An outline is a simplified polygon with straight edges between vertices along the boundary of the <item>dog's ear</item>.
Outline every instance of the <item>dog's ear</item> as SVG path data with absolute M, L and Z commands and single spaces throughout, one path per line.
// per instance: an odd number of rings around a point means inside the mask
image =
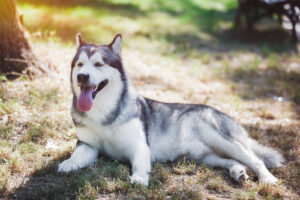
M 82 46 L 86 44 L 86 43 L 83 39 L 81 34 L 79 33 L 77 33 L 76 36 L 76 48 L 78 49 Z
M 111 42 L 109 46 L 116 54 L 121 55 L 122 43 L 122 36 L 121 34 L 117 34 L 114 38 L 112 42 Z

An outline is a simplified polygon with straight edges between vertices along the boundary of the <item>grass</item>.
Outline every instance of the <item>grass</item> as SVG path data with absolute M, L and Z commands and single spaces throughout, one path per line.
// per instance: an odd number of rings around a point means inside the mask
M 50 75 L 31 80 L 24 76 L 12 82 L 0 75 L 0 198 L 25 199 L 178 199 L 298 199 L 300 194 L 298 185 L 300 178 L 300 130 L 300 90 L 299 85 L 300 61 L 298 53 L 287 32 L 278 26 L 269 28 L 264 24 L 258 24 L 255 31 L 250 36 L 242 30 L 231 30 L 237 4 L 235 0 L 202 0 L 172 1 L 150 0 L 143 1 L 133 0 L 122 1 L 118 0 L 93 1 L 73 0 L 60 1 L 56 0 L 19 0 L 19 9 L 24 15 L 25 26 L 30 34 L 30 39 L 34 50 L 43 63 L 50 63 L 54 66 Z M 71 92 L 69 83 L 70 63 L 74 53 L 74 37 L 77 32 L 81 32 L 86 40 L 95 43 L 109 43 L 115 33 L 121 32 L 124 38 L 123 59 L 133 83 L 141 95 L 167 102 L 201 103 L 210 105 L 232 116 L 245 126 L 251 136 L 261 143 L 279 150 L 287 160 L 285 167 L 270 170 L 282 183 L 274 187 L 257 183 L 257 177 L 249 171 L 250 180 L 242 184 L 233 181 L 226 170 L 209 168 L 204 165 L 183 158 L 173 163 L 157 163 L 153 164 L 148 188 L 129 184 L 130 165 L 109 159 L 103 155 L 97 163 L 70 174 L 57 174 L 57 167 L 60 162 L 70 156 L 76 143 L 75 129 L 70 116 Z

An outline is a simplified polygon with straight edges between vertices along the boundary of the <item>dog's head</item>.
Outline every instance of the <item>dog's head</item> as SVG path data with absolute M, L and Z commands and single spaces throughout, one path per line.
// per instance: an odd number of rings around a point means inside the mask
M 85 112 L 89 111 L 92 107 L 94 100 L 108 84 L 111 84 L 115 81 L 125 81 L 126 78 L 124 72 L 121 59 L 122 37 L 120 34 L 116 35 L 112 42 L 107 45 L 99 45 L 89 44 L 85 42 L 82 38 L 81 34 L 77 33 L 76 38 L 77 52 L 73 59 L 71 66 L 72 66 L 71 79 L 72 83 L 72 87 L 74 94 L 77 98 L 77 107 L 80 111 Z

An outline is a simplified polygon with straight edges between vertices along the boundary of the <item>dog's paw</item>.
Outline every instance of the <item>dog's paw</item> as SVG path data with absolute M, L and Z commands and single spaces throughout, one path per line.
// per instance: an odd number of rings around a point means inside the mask
M 250 179 L 249 178 L 249 177 L 246 172 L 246 168 L 244 166 L 240 165 L 234 165 L 236 166 L 232 166 L 229 171 L 230 172 L 230 176 L 236 181 L 240 182 L 246 180 Z
M 71 159 L 68 159 L 64 161 L 60 164 L 59 164 L 58 168 L 58 172 L 64 173 L 68 173 L 73 170 L 77 170 L 81 167 L 80 166 L 78 163 Z
M 265 176 L 260 178 L 259 181 L 262 183 L 271 184 L 269 185 L 274 185 L 278 183 L 278 179 L 271 174 L 267 176 Z
M 142 175 L 133 174 L 130 178 L 130 183 L 132 184 L 136 184 L 134 183 L 139 184 L 140 184 L 147 187 L 148 185 L 149 176 L 148 175 L 140 176 Z

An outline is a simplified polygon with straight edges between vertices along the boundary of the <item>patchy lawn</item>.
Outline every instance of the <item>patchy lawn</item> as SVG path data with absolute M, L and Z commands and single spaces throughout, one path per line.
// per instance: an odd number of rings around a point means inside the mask
M 20 10 L 24 15 L 25 26 L 31 35 L 31 41 L 34 50 L 43 63 L 51 63 L 54 67 L 51 74 L 31 80 L 24 76 L 9 82 L 1 75 L 0 94 L 0 198 L 23 199 L 202 199 L 299 199 L 300 167 L 300 60 L 297 48 L 290 39 L 289 33 L 271 21 L 262 21 L 250 35 L 242 30 L 231 30 L 237 4 L 235 0 L 202 0 L 171 1 L 149 0 L 145 1 L 131 0 L 121 1 L 117 0 L 95 1 L 20 0 Z M 71 96 L 69 81 L 70 63 L 75 51 L 74 42 L 76 32 L 81 32 L 86 40 L 97 43 L 108 43 L 116 33 L 122 32 L 124 40 L 123 59 L 127 70 L 137 91 L 144 96 L 163 101 L 206 104 L 215 107 L 233 117 L 246 127 L 250 135 L 261 143 L 274 148 L 282 153 L 287 161 L 285 167 L 270 170 L 281 182 L 276 186 L 259 184 L 255 175 L 249 171 L 250 180 L 242 184 L 234 183 L 226 170 L 210 168 L 183 158 L 173 163 L 153 164 L 149 188 L 129 184 L 130 165 L 109 159 L 103 155 L 97 163 L 70 174 L 57 174 L 57 167 L 60 162 L 70 156 L 76 143 L 75 129 L 70 116 Z

